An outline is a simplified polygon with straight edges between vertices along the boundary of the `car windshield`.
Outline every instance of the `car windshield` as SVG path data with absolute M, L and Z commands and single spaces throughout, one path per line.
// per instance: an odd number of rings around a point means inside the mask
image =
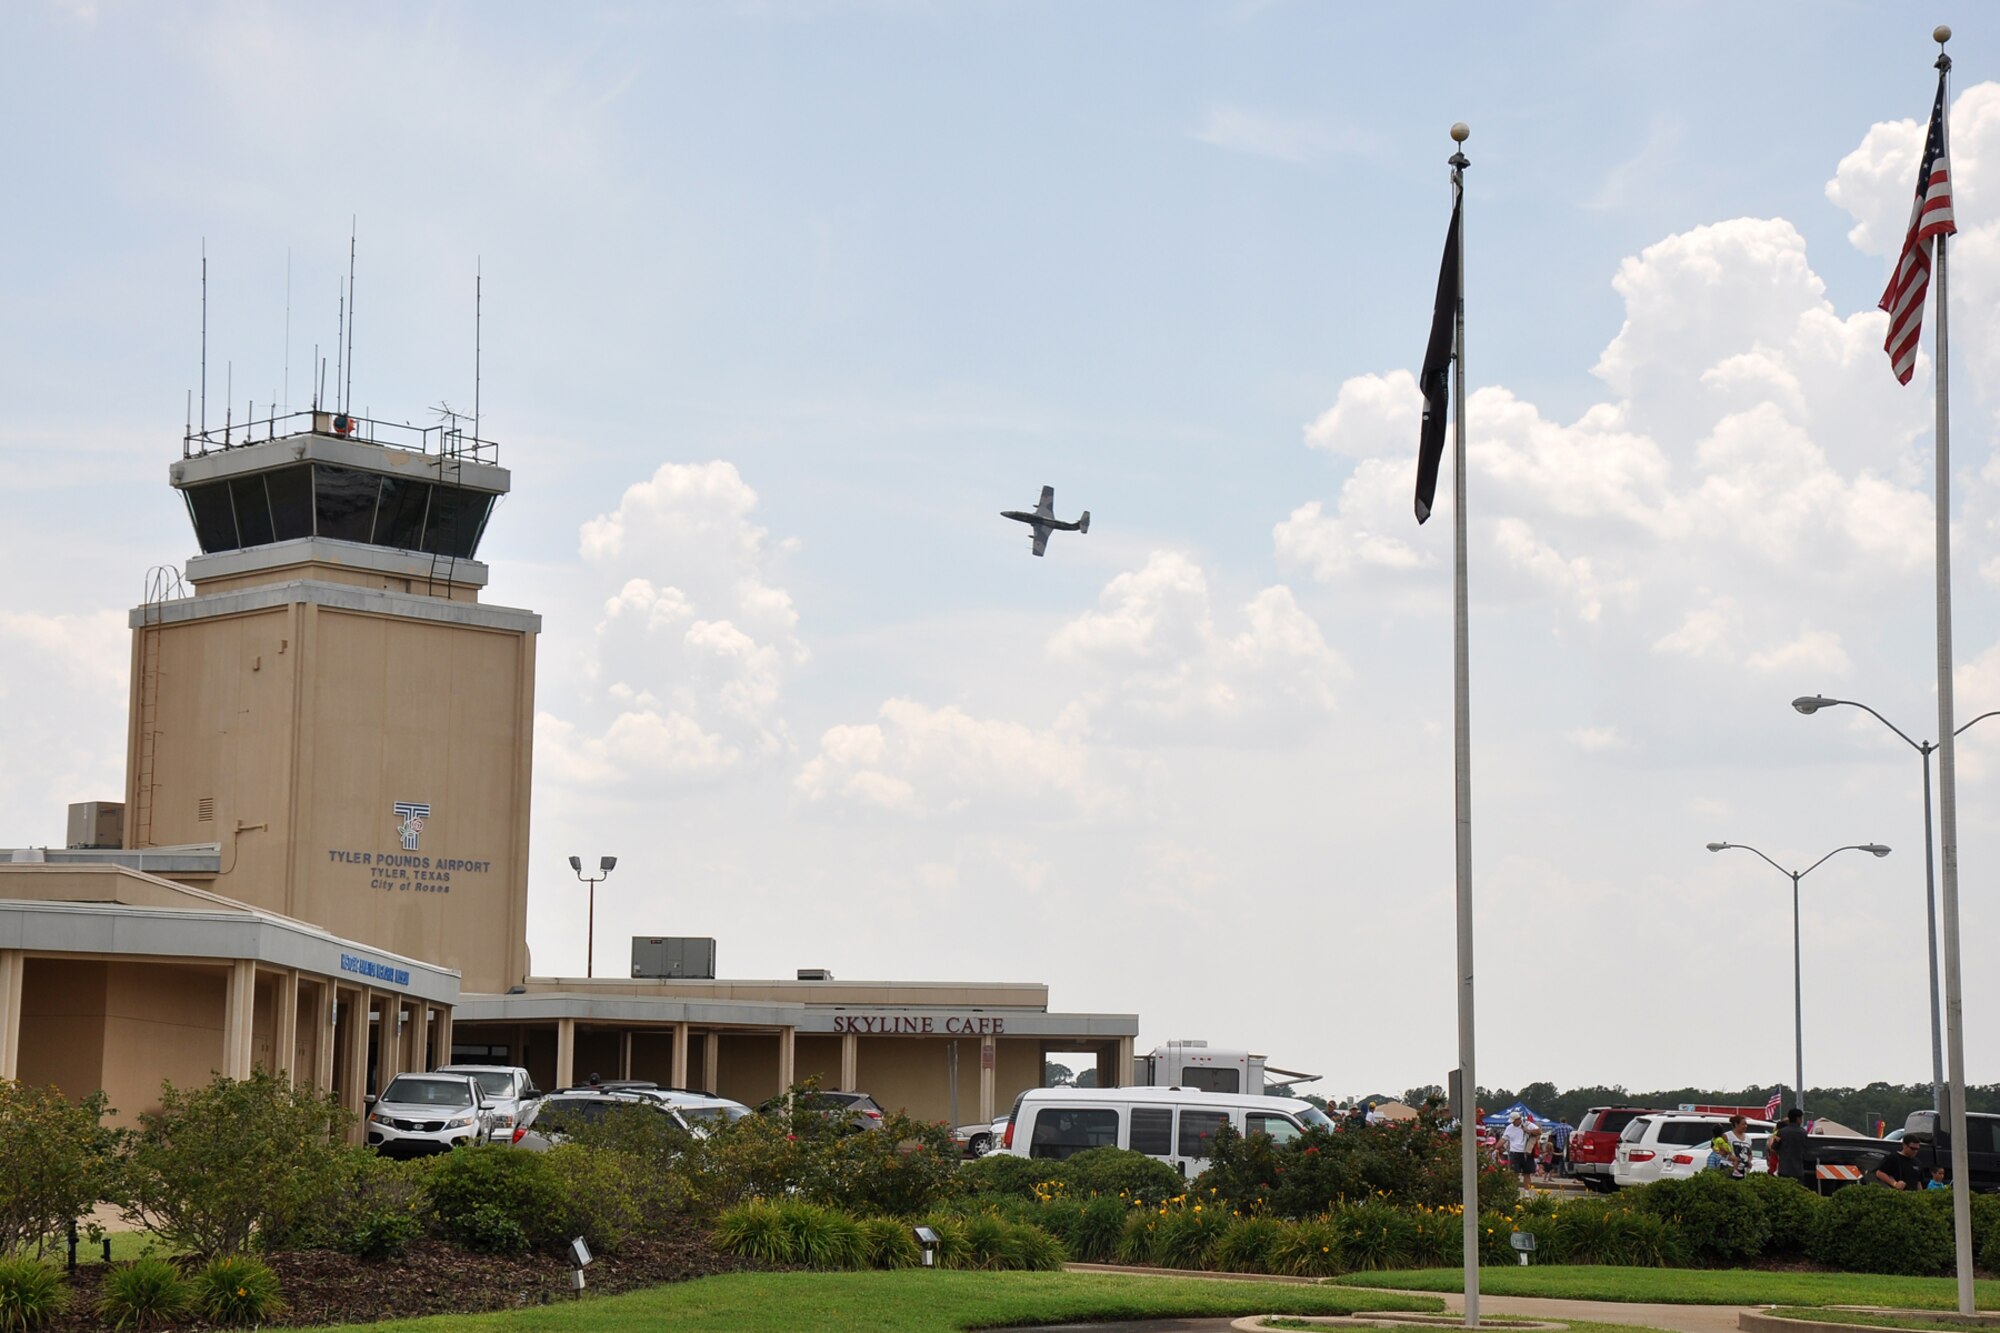
M 1330 1129 L 1334 1127 L 1332 1120 L 1317 1108 L 1309 1104 L 1295 1112 L 1296 1118 L 1304 1125 L 1309 1128 L 1316 1127 Z
M 399 1076 L 393 1080 L 380 1099 L 385 1102 L 440 1107 L 466 1107 L 471 1105 L 471 1092 L 466 1083 L 456 1080 Z
M 477 1082 L 482 1092 L 489 1098 L 511 1096 L 513 1091 L 512 1075 L 503 1071 L 470 1071 L 465 1076 L 471 1078 Z

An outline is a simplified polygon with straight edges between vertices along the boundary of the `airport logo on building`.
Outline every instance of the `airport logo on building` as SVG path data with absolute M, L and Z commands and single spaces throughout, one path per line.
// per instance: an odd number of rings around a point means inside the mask
M 419 850 L 419 841 L 431 812 L 431 806 L 427 803 L 397 802 L 392 805 L 403 850 L 413 852 Z

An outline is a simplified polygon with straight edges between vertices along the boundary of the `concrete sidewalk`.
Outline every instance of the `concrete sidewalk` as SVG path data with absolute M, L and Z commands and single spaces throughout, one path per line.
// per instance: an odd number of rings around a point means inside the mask
M 1560 1321 L 1583 1321 L 1627 1324 L 1674 1331 L 1672 1333 L 1739 1333 L 1739 1315 L 1753 1307 L 1594 1301 L 1499 1296 L 1481 1293 L 1480 1305 L 1481 1315 L 1501 1315 Z M 1441 1296 L 1450 1312 L 1463 1315 L 1463 1293 L 1438 1293 L 1398 1292 L 1394 1294 Z M 1361 1290 L 1394 1291 L 1387 1288 L 1353 1288 Z

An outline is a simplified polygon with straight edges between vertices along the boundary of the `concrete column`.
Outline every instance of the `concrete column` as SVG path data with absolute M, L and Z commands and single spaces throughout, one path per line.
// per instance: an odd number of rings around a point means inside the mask
M 557 1024 L 557 1041 L 555 1079 L 557 1089 L 575 1085 L 574 1071 L 576 1022 L 573 1018 L 559 1018 Z
M 372 990 L 364 986 L 349 992 L 348 1012 L 349 1045 L 346 1081 L 349 1091 L 348 1106 L 359 1115 L 364 1111 L 364 1098 L 375 1090 L 368 1085 L 368 1047 L 371 1030 L 369 1018 L 375 998 Z
M 978 1121 L 991 1122 L 995 1115 L 995 1083 L 997 1059 L 997 1044 L 994 1036 L 982 1036 L 980 1043 L 979 1102 Z
M 379 1096 L 393 1078 L 404 1070 L 403 1050 L 405 1037 L 400 1021 L 403 997 L 394 993 L 377 993 L 375 998 L 379 1008 L 379 1017 L 376 1022 L 377 1050 L 376 1083 L 373 1090 Z
M 412 1018 L 407 1068 L 413 1072 L 429 1072 L 435 1065 L 430 1061 L 429 1046 L 431 1008 L 427 1003 L 413 997 L 411 1003 Z
M 778 1057 L 778 1093 L 782 1094 L 796 1082 L 795 1066 L 795 1042 L 796 1028 L 786 1025 L 779 1030 Z
M 272 1042 L 275 1072 L 289 1084 L 295 1082 L 299 1031 L 298 974 L 288 969 L 277 974 L 274 985 L 273 1027 Z
M 689 1026 L 685 1021 L 673 1025 L 672 1034 L 670 1082 L 674 1087 L 688 1087 L 688 1060 Z
M 1134 1038 L 1130 1036 L 1122 1036 L 1117 1040 L 1114 1067 L 1111 1073 L 1111 1082 L 1105 1086 L 1120 1087 L 1124 1086 L 1129 1082 L 1134 1065 Z M 1100 1084 L 1104 1078 L 1100 1073 Z
M 705 1034 L 703 1058 L 703 1077 L 702 1088 L 710 1092 L 716 1092 L 719 1082 L 719 1051 L 721 1035 L 719 1029 L 711 1028 Z
M 436 1044 L 439 1058 L 438 1064 L 452 1063 L 453 1036 L 453 1013 L 450 1008 L 441 1006 L 437 1009 L 435 1023 L 437 1033 Z
M 333 1017 L 338 988 L 330 979 L 317 982 L 318 1001 L 314 1027 L 313 1049 L 314 1089 L 322 1093 L 330 1092 L 333 1086 L 335 1063 L 335 1051 Z
M 241 959 L 231 962 L 226 989 L 221 1074 L 233 1080 L 247 1079 L 252 1072 L 255 999 L 255 965 L 253 960 Z
M 0 1079 L 15 1079 L 19 1077 L 20 1034 L 25 956 L 22 950 L 0 950 Z
M 838 1088 L 844 1091 L 857 1091 L 859 1085 L 858 1062 L 858 1035 L 850 1032 L 842 1035 L 841 1039 L 839 1081 Z
M 632 1060 L 633 1034 L 629 1029 L 620 1033 L 619 1070 L 618 1079 L 627 1080 L 632 1079 Z

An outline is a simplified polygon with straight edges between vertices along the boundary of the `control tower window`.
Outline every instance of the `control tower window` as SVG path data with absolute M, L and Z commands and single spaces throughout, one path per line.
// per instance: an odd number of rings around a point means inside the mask
M 462 558 L 471 558 L 476 550 L 493 501 L 491 495 L 439 485 L 433 497 L 422 549 L 427 552 Z
M 307 538 L 313 536 L 312 491 L 311 469 L 308 464 L 279 469 L 263 475 L 273 526 L 273 541 L 285 541 Z
M 235 549 L 239 546 L 233 507 L 227 482 L 217 482 L 190 488 L 185 491 L 198 542 L 203 552 L 210 553 Z
M 432 486 L 428 483 L 393 477 L 384 477 L 373 535 L 373 544 L 412 551 L 420 549 L 425 519 L 431 503 Z
M 314 470 L 315 505 L 318 537 L 366 544 L 371 542 L 379 492 L 382 479 L 379 474 L 319 463 Z
M 232 479 L 228 484 L 235 511 L 239 541 L 243 547 L 267 544 L 273 540 L 273 527 L 263 474 L 253 474 Z

